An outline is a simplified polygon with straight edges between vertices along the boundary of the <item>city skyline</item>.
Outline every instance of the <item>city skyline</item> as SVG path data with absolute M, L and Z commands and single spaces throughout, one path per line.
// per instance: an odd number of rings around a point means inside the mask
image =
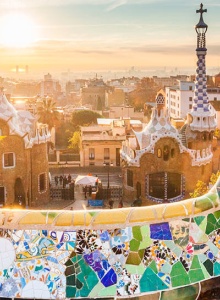
M 1 32 L 0 36 L 1 68 L 2 73 L 12 71 L 16 65 L 24 66 L 28 65 L 32 71 L 64 71 L 121 70 L 134 66 L 139 69 L 143 69 L 163 67 L 184 69 L 189 68 L 194 68 L 196 63 L 196 35 L 194 27 L 198 22 L 199 16 L 196 12 L 200 5 L 201 1 L 194 1 L 148 0 L 70 0 L 36 1 L 18 0 L 4 1 L 0 1 L 0 18 Z M 220 3 L 216 0 L 202 2 L 208 11 L 204 16 L 205 23 L 209 26 L 207 34 L 207 46 L 208 50 L 207 61 L 207 68 L 220 67 L 220 46 L 219 35 L 220 21 L 218 17 L 220 9 Z

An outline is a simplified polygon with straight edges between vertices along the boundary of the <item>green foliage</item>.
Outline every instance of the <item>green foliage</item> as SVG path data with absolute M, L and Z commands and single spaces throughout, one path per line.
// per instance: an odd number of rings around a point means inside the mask
M 62 122 L 59 127 L 56 127 L 56 145 L 61 148 L 67 148 L 69 144 L 69 139 L 72 137 L 75 130 L 75 127 L 71 124 L 73 123 L 67 122 Z
M 77 132 L 79 130 L 80 126 L 88 126 L 92 124 L 97 124 L 97 118 L 103 118 L 101 117 L 103 116 L 98 113 L 94 112 L 90 110 L 78 110 L 80 111 L 76 111 L 72 114 L 72 118 L 71 122 Z
M 210 184 L 213 185 L 215 184 L 217 180 L 220 175 L 220 171 L 217 171 L 217 173 L 212 173 L 212 174 L 210 178 Z
M 200 180 L 198 180 L 198 183 L 197 181 L 195 189 L 191 194 L 190 192 L 190 197 L 193 198 L 201 196 L 208 192 L 209 188 L 207 185 L 207 184 Z M 215 184 L 217 180 L 220 175 L 220 171 L 216 172 L 218 173 L 212 173 L 210 177 L 209 184 L 209 185 L 213 185 Z
M 75 131 L 73 135 L 69 140 L 69 144 L 68 148 L 73 149 L 74 154 L 75 153 L 79 153 L 80 147 L 80 133 L 79 131 Z
M 205 194 L 206 192 L 207 194 L 208 189 L 207 184 L 200 180 L 198 180 L 197 184 L 196 182 L 196 187 L 194 191 L 192 192 L 194 193 L 190 193 L 190 197 L 193 198 L 201 196 Z

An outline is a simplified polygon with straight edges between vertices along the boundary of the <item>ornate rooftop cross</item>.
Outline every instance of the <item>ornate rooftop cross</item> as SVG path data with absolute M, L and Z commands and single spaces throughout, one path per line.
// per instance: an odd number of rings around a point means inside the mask
M 200 17 L 202 17 L 202 14 L 205 12 L 207 12 L 207 9 L 203 9 L 203 5 L 201 2 L 200 7 L 200 9 L 195 11 L 197 12 L 195 13 L 200 13 L 201 14 Z

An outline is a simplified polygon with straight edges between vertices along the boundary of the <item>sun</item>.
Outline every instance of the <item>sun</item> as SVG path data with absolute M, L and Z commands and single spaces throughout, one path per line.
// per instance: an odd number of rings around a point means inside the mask
M 2 19 L 0 23 L 1 24 L 0 43 L 1 44 L 8 47 L 17 47 L 19 48 L 28 46 L 36 40 L 37 36 L 36 27 L 33 21 L 27 15 L 19 13 L 10 13 L 12 14 L 5 15 Z

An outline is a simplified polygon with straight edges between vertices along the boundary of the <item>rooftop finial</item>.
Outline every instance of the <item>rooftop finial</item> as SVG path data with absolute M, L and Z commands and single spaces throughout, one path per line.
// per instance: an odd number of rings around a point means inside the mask
M 207 9 L 204 9 L 203 11 L 203 5 L 201 2 L 200 7 L 200 9 L 195 11 L 197 12 L 195 13 L 200 13 L 201 14 L 200 17 L 202 17 L 202 14 L 205 12 L 207 12 Z

